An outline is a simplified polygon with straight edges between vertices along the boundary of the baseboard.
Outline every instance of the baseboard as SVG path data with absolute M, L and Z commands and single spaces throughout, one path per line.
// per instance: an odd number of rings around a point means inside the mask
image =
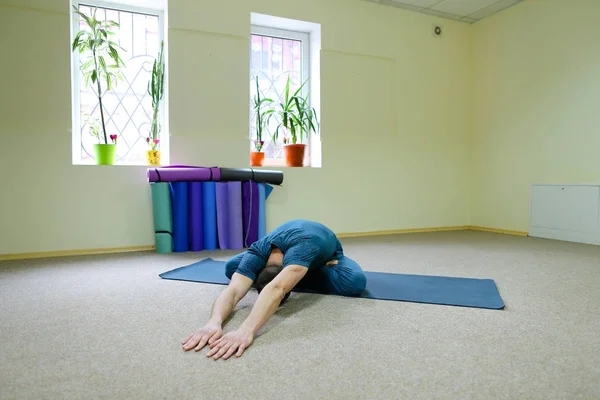
M 370 236 L 379 236 L 394 235 L 416 233 L 426 233 L 448 231 L 458 231 L 467 230 L 470 228 L 467 226 L 455 226 L 451 227 L 423 228 L 404 229 L 396 230 L 368 231 L 369 232 L 356 232 L 340 233 L 336 233 L 336 236 L 340 238 L 367 237 Z
M 497 233 L 518 236 L 528 236 L 528 232 L 501 229 L 476 226 L 452 226 L 448 227 L 426 228 L 405 229 L 397 230 L 373 231 L 365 232 L 343 233 L 335 234 L 341 238 L 363 237 L 374 236 L 379 236 L 394 235 L 416 233 L 425 233 L 451 231 L 463 231 L 467 230 Z
M 373 236 L 382 236 L 417 233 L 424 233 L 471 230 L 476 231 L 489 232 L 519 236 L 528 236 L 527 232 L 500 229 L 475 226 L 453 226 L 449 227 L 423 228 L 361 232 L 355 232 L 341 233 L 335 234 L 340 238 L 368 237 Z M 44 252 L 0 254 L 0 261 L 58 257 L 87 255 L 121 253 L 128 252 L 150 251 L 156 248 L 152 245 L 139 246 L 112 248 L 71 250 Z
M 518 236 L 528 237 L 528 232 L 511 230 L 492 228 L 477 226 L 469 226 L 468 229 L 471 230 L 484 232 L 488 232 Z
M 44 252 L 18 253 L 0 254 L 0 261 L 19 260 L 25 259 L 48 258 L 85 255 L 108 254 L 131 252 L 148 251 L 154 250 L 156 246 L 150 245 L 144 246 L 136 246 L 112 248 L 90 249 L 69 250 Z

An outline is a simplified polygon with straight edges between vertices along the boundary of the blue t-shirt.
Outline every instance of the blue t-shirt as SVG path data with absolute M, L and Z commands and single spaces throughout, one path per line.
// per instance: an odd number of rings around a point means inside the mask
M 283 268 L 290 265 L 298 265 L 306 267 L 310 270 L 322 267 L 328 262 L 339 257 L 343 251 L 341 244 L 335 234 L 328 228 L 321 223 L 304 220 L 292 220 L 279 226 L 263 238 L 252 244 L 245 253 L 238 267 L 237 272 L 255 281 L 257 276 L 265 266 L 271 253 L 272 246 L 277 247 L 283 254 Z

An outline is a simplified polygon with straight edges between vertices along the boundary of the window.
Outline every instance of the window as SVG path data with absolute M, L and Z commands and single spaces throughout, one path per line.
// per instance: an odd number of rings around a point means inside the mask
M 309 106 L 314 107 L 318 115 L 319 93 L 319 73 L 320 26 L 316 24 L 252 13 L 250 49 L 250 139 L 251 151 L 255 151 L 254 141 L 256 137 L 256 113 L 254 107 L 254 99 L 257 91 L 256 78 L 258 78 L 258 88 L 261 98 L 271 98 L 274 103 L 265 107 L 277 108 L 278 103 L 284 103 L 286 86 L 289 76 L 290 84 L 290 96 L 305 83 L 300 94 L 304 97 L 308 96 Z M 263 148 L 265 160 L 263 165 L 278 166 L 285 166 L 284 141 L 285 136 L 280 129 L 276 139 L 272 136 L 281 122 L 275 113 L 263 129 Z M 320 166 L 320 140 L 314 131 L 298 139 L 298 143 L 306 144 L 304 166 Z
M 118 138 L 116 149 L 116 164 L 146 165 L 146 152 L 150 147 L 147 142 L 153 116 L 152 99 L 148 92 L 148 84 L 151 79 L 154 60 L 158 57 L 161 42 L 164 38 L 163 11 L 154 9 L 147 9 L 94 0 L 89 2 L 72 2 L 85 15 L 92 15 L 96 9 L 96 19 L 117 22 L 120 26 L 113 28 L 114 35 L 111 39 L 121 47 L 120 54 L 125 66 L 121 70 L 122 80 L 118 80 L 110 91 L 105 92 L 106 83 L 102 81 L 104 117 L 107 135 L 116 134 Z M 79 55 L 77 51 L 72 53 L 73 111 L 73 164 L 94 164 L 93 145 L 101 142 L 91 134 L 92 121 L 100 122 L 100 112 L 97 91 L 93 85 L 86 85 L 84 77 L 81 72 Z M 168 134 L 165 114 L 167 93 L 165 89 L 162 99 L 159 118 L 161 129 L 159 138 L 163 164 L 168 163 Z M 71 43 L 76 33 L 87 25 L 72 12 L 73 25 Z

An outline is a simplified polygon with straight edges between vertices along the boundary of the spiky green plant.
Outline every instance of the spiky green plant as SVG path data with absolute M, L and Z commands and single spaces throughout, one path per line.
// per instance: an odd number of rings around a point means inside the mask
M 280 122 L 273 136 L 276 141 L 279 134 L 279 130 L 283 128 L 291 135 L 291 142 L 296 145 L 299 136 L 301 143 L 306 135 L 311 130 L 317 133 L 318 124 L 317 115 L 315 109 L 309 105 L 308 96 L 304 97 L 301 94 L 302 89 L 307 82 L 306 81 L 290 96 L 290 77 L 288 75 L 283 102 L 279 104 L 275 110 L 276 114 L 279 118 Z M 287 138 L 284 138 L 284 143 L 288 142 Z
M 253 99 L 254 105 L 254 110 L 256 114 L 256 138 L 254 141 L 256 151 L 260 152 L 264 144 L 264 141 L 262 137 L 266 124 L 268 124 L 270 118 L 273 114 L 275 110 L 271 108 L 267 108 L 264 112 L 262 106 L 268 105 L 273 103 L 273 100 L 269 98 L 261 98 L 260 88 L 259 87 L 258 76 L 255 77 L 256 89 L 256 94 Z
M 151 97 L 152 101 L 153 114 L 150 131 L 150 136 L 146 139 L 154 151 L 159 142 L 159 136 L 161 129 L 159 117 L 160 104 L 164 94 L 164 71 L 165 67 L 163 54 L 164 42 L 161 41 L 158 57 L 159 58 L 154 60 L 151 78 L 148 84 L 148 93 Z

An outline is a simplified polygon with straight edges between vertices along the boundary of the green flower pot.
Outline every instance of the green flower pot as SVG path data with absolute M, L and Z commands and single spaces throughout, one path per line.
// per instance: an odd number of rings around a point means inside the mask
M 95 157 L 97 165 L 114 165 L 115 162 L 116 146 L 115 144 L 94 144 Z

